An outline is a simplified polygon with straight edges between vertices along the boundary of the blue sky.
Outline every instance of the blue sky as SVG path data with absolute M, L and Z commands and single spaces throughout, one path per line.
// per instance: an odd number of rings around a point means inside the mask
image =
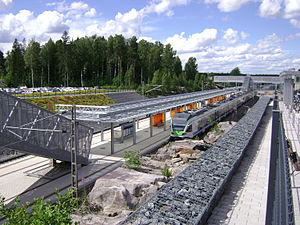
M 0 0 L 0 50 L 5 52 L 10 49 L 14 38 L 29 40 L 33 38 L 43 43 L 50 38 L 56 40 L 60 38 L 63 31 L 67 30 L 72 38 L 94 35 L 107 36 L 117 34 L 122 34 L 126 37 L 137 36 L 139 40 L 144 39 L 151 41 L 160 41 L 165 44 L 170 42 L 184 64 L 190 56 L 197 57 L 198 70 L 204 72 L 228 72 L 237 66 L 245 73 L 264 73 L 269 74 L 278 73 L 289 68 L 300 68 L 300 0 L 105 0 L 59 1 L 57 0 Z

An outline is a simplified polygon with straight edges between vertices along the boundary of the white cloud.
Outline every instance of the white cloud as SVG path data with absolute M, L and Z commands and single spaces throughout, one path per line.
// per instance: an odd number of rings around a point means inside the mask
M 0 0 L 0 10 L 5 10 L 11 5 L 12 1 L 13 0 Z
M 84 14 L 86 17 L 95 17 L 97 14 L 97 12 L 95 8 L 91 8 L 89 11 Z
M 289 19 L 299 17 L 300 15 L 300 1 L 298 0 L 285 0 L 285 4 L 284 17 Z
M 0 39 L 2 43 L 7 43 L 12 42 L 14 38 L 19 37 L 25 32 L 25 28 L 23 24 L 30 20 L 33 14 L 33 13 L 27 10 L 20 10 L 18 14 L 14 15 L 11 13 L 0 17 L 0 21 L 2 21 L 2 23 L 0 23 Z
M 108 37 L 107 36 L 115 34 L 122 34 L 126 37 L 130 37 L 134 35 L 138 36 L 141 35 L 141 25 L 143 17 L 143 16 L 140 12 L 135 9 L 132 9 L 128 12 L 123 14 L 119 12 L 115 17 L 115 18 L 116 19 L 107 21 L 104 25 L 100 24 L 101 25 L 95 24 L 94 24 L 88 27 L 87 28 L 88 33 L 94 32 L 94 33 Z
M 240 33 L 242 39 L 244 40 L 248 38 L 249 36 L 249 34 L 243 31 L 241 31 L 241 35 Z
M 213 3 L 217 3 L 218 5 L 219 10 L 223 12 L 230 12 L 235 11 L 241 8 L 241 6 L 253 0 L 204 0 L 205 3 L 209 4 Z
M 263 0 L 259 8 L 261 18 L 262 17 L 275 17 L 279 15 L 280 14 L 281 6 L 283 0 Z
M 161 14 L 165 13 L 167 16 L 171 16 L 175 13 L 172 10 L 173 7 L 180 5 L 184 5 L 188 4 L 191 0 L 152 0 L 149 5 L 144 8 L 143 10 L 146 14 L 153 13 Z
M 188 37 L 184 37 L 184 33 L 183 31 L 180 35 L 176 34 L 173 36 L 166 39 L 166 43 L 170 43 L 174 49 L 178 51 L 179 52 L 190 52 L 197 51 L 211 44 L 216 41 L 217 37 L 217 30 L 215 29 L 205 29 L 200 33 L 196 33 L 189 36 Z
M 74 17 L 78 19 L 79 18 L 85 13 L 88 12 L 89 8 L 88 4 L 81 2 L 74 2 L 68 7 L 66 7 L 65 11 L 67 11 L 66 17 L 72 17 L 70 18 Z
M 174 13 L 172 10 L 173 7 L 180 5 L 186 5 L 191 0 L 152 0 L 149 4 L 140 10 L 132 9 L 128 12 L 124 13 L 118 12 L 114 19 L 107 21 L 103 23 L 94 21 L 84 27 L 86 35 L 98 34 L 96 35 L 102 35 L 106 37 L 110 35 L 118 34 L 122 34 L 126 37 L 130 37 L 134 35 L 138 37 L 142 35 L 142 29 L 142 25 L 144 17 L 150 14 L 156 13 L 157 14 L 164 14 L 171 17 Z M 78 30 L 73 30 L 71 25 L 70 34 L 78 33 L 76 34 L 83 33 Z M 92 8 L 89 12 L 85 13 L 85 16 L 89 16 L 95 14 L 91 12 Z M 69 10 L 69 7 L 60 7 L 65 10 Z
M 150 14 L 164 14 L 171 17 L 174 13 L 172 10 L 173 7 L 181 5 L 185 5 L 192 0 L 153 0 L 143 8 L 139 10 L 133 9 L 125 13 L 118 12 L 115 17 L 116 18 L 106 21 L 102 21 L 98 19 L 100 18 L 91 19 L 92 17 L 96 17 L 97 13 L 95 8 L 90 8 L 86 3 L 82 2 L 73 2 L 70 6 L 64 2 L 60 2 L 48 3 L 47 5 L 52 7 L 56 7 L 56 10 L 64 14 L 67 19 L 66 24 L 70 27 L 69 31 L 70 37 L 78 37 L 86 35 L 94 35 L 92 34 L 102 35 L 106 37 L 110 35 L 118 34 L 122 34 L 126 37 L 130 37 L 134 35 L 138 37 L 142 35 L 142 31 L 146 31 L 148 29 L 147 27 L 143 28 L 142 25 L 144 17 Z M 154 28 L 150 28 L 153 30 Z
M 229 44 L 233 45 L 237 44 L 240 40 L 246 40 L 249 35 L 249 34 L 243 31 L 240 32 L 231 28 L 228 28 L 228 29 L 224 31 L 223 40 L 224 40 Z
M 68 29 L 68 27 L 64 21 L 64 16 L 58 12 L 56 11 L 45 11 L 41 14 L 37 16 L 39 17 L 36 18 L 38 24 L 41 29 L 41 32 L 50 33 L 60 33 Z
M 64 23 L 63 15 L 55 11 L 46 11 L 36 17 L 34 16 L 33 12 L 26 10 L 21 10 L 15 15 L 11 13 L 3 16 L 2 15 L 0 19 L 3 23 L 0 23 L 0 39 L 2 43 L 7 43 L 11 42 L 16 38 L 22 40 L 23 38 L 28 39 L 34 38 L 40 41 L 45 41 L 48 37 L 47 33 L 61 33 L 69 27 Z
M 228 28 L 225 32 L 224 30 L 224 34 L 223 39 L 229 43 L 230 44 L 236 44 L 239 40 L 240 39 L 238 31 L 234 30 L 230 28 Z
M 277 36 L 275 33 L 267 36 L 253 44 L 247 43 L 241 43 L 243 44 L 236 43 L 234 46 L 230 45 L 222 45 L 225 43 L 217 40 L 212 44 L 204 46 L 193 52 L 178 52 L 183 63 L 186 63 L 189 57 L 196 57 L 199 71 L 208 72 L 229 72 L 237 66 L 240 68 L 243 73 L 278 73 L 287 68 L 293 67 L 298 68 L 300 67 L 300 63 L 299 58 L 295 58 L 288 52 L 282 49 L 282 45 L 286 40 Z M 175 46 L 173 50 L 179 50 Z M 238 32 L 241 36 L 242 32 Z
M 290 19 L 290 22 L 294 27 L 299 28 L 300 28 L 300 21 L 295 19 Z
M 71 37 L 75 38 L 94 34 L 106 36 L 117 34 L 122 34 L 126 37 L 130 37 L 134 35 L 138 37 L 142 35 L 142 26 L 144 17 L 150 14 L 163 14 L 171 17 L 174 13 L 172 9 L 176 6 L 184 5 L 188 4 L 191 0 L 151 0 L 145 7 L 139 10 L 133 9 L 124 13 L 118 12 L 113 20 L 104 21 L 99 16 L 95 8 L 91 8 L 88 4 L 82 1 L 77 1 L 69 3 L 65 1 L 59 1 L 45 4 L 52 9 L 37 15 L 30 11 L 26 10 L 22 10 L 15 14 L 0 15 L 0 43 L 7 43 L 11 42 L 17 37 L 20 41 L 24 38 L 29 39 L 34 38 L 38 41 L 44 41 L 49 39 L 50 37 L 54 39 L 59 38 L 64 30 L 68 30 Z M 7 7 L 13 0 L 0 0 L 0 10 Z M 148 28 L 146 27 L 144 31 Z
M 244 5 L 251 2 L 260 2 L 259 9 L 259 14 L 261 17 L 268 18 L 273 18 L 281 16 L 282 17 L 287 19 L 291 19 L 295 18 L 300 17 L 300 0 L 204 0 L 205 5 L 206 4 L 217 4 L 217 6 L 221 12 L 230 12 L 235 11 L 239 9 Z M 295 24 L 295 20 L 289 22 L 294 25 Z

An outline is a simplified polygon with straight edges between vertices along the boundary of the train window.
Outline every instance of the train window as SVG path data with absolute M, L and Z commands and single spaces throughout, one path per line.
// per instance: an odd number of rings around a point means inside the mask
M 187 132 L 192 132 L 192 125 L 189 125 L 186 131 Z
M 182 126 L 174 125 L 172 127 L 173 131 L 183 131 L 185 127 L 186 126 Z

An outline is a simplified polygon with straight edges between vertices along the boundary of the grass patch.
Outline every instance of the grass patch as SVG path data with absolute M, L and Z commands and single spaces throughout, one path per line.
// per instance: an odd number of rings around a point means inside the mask
M 161 171 L 163 176 L 167 177 L 165 178 L 170 178 L 172 176 L 172 172 L 171 171 L 168 167 L 164 167 Z
M 27 98 L 24 100 L 28 101 L 45 109 L 55 112 L 55 104 L 59 104 L 84 105 L 92 105 L 99 106 L 103 105 L 114 104 L 115 103 L 112 99 L 107 96 L 102 94 L 97 94 L 99 95 L 88 95 L 68 96 L 47 97 L 35 98 Z
M 140 159 L 139 151 L 129 152 L 126 151 L 124 155 L 125 162 L 124 163 L 124 167 L 130 169 L 134 169 L 138 168 L 141 164 Z
M 49 96 L 64 95 L 74 95 L 89 94 L 93 94 L 107 92 L 115 92 L 118 90 L 116 89 L 110 89 L 112 90 L 106 89 L 91 89 L 89 90 L 76 90 L 72 91 L 54 92 L 47 92 L 43 93 L 37 92 L 31 93 L 17 94 L 13 94 L 13 96 L 20 97 L 45 97 Z

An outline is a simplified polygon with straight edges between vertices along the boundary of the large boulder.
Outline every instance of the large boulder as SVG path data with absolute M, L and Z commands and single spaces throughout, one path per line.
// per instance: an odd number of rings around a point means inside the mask
M 123 168 L 119 168 L 100 178 L 96 181 L 94 186 L 92 190 L 88 196 L 88 200 L 89 204 L 94 206 L 103 210 L 103 212 L 108 212 L 114 214 L 119 214 L 122 210 L 126 210 L 134 208 L 139 203 L 140 199 L 145 191 L 152 186 L 158 186 L 158 182 L 165 181 L 165 179 L 163 176 L 151 174 L 147 174 Z
M 175 158 L 185 158 L 190 157 L 194 158 L 200 156 L 200 151 L 192 149 L 197 145 L 205 143 L 201 140 L 202 141 L 192 140 L 182 140 L 180 141 L 171 142 L 162 148 L 158 149 L 158 150 L 155 155 L 155 159 L 161 161 L 169 160 Z
M 142 156 L 140 160 L 142 165 L 153 169 L 161 169 L 165 167 L 166 165 L 166 163 L 165 162 L 156 160 L 149 157 L 144 156 L 143 158 Z

